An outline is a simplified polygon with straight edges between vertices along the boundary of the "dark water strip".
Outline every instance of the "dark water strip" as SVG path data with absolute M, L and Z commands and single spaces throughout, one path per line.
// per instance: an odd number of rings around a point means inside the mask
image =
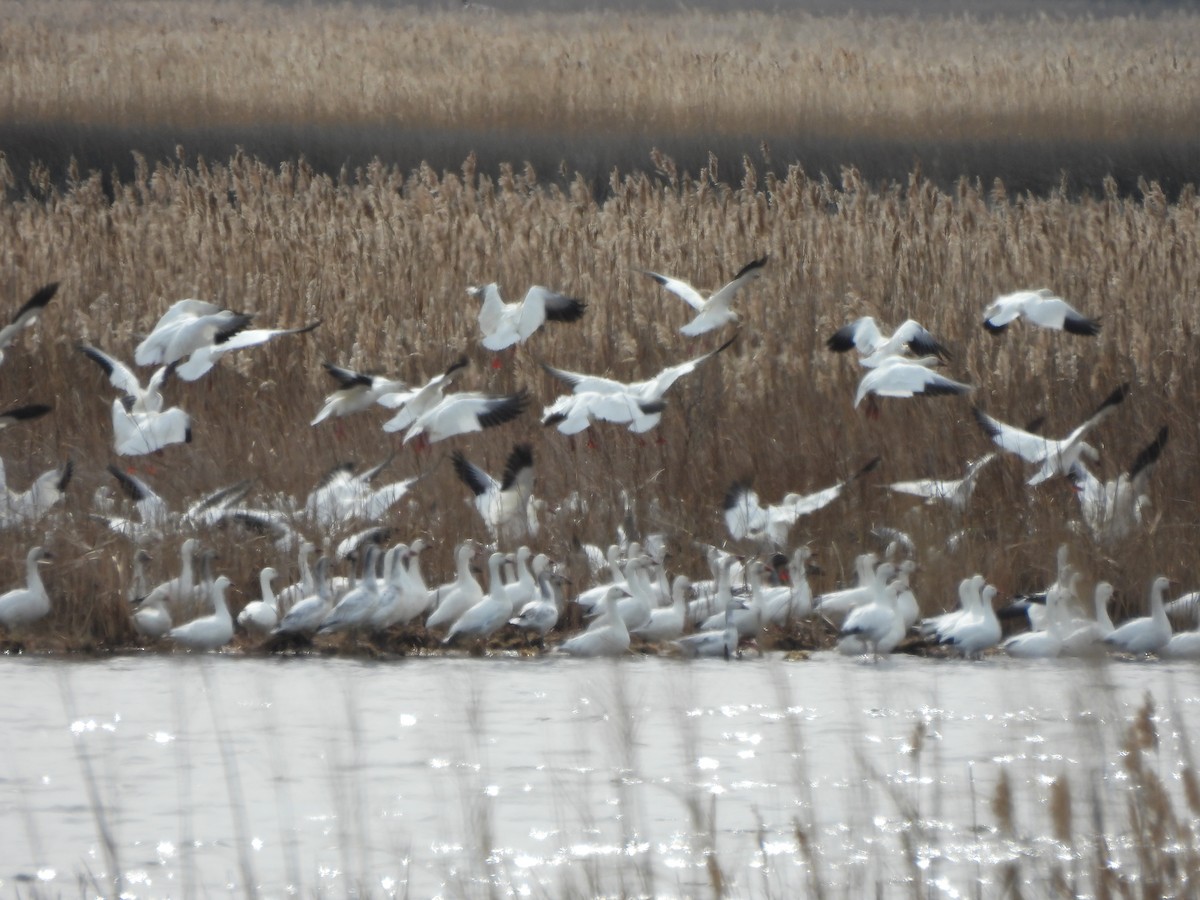
M 1186 185 L 1200 183 L 1200 135 L 1165 139 L 1151 135 L 1111 141 L 1038 139 L 1016 136 L 1001 140 L 887 139 L 784 134 L 700 137 L 647 133 L 566 134 L 409 128 L 398 125 L 360 126 L 267 125 L 243 127 L 131 127 L 38 122 L 0 124 L 0 148 L 17 178 L 16 194 L 31 191 L 30 166 L 44 164 L 56 186 L 63 187 L 72 158 L 83 173 L 94 171 L 126 181 L 133 177 L 135 151 L 153 162 L 176 160 L 179 146 L 188 160 L 227 161 L 238 149 L 271 165 L 303 158 L 316 170 L 336 177 L 379 159 L 406 172 L 427 161 L 436 171 L 458 170 L 470 152 L 477 154 L 479 173 L 496 175 L 502 163 L 532 164 L 542 182 L 562 182 L 581 172 L 601 199 L 607 193 L 610 173 L 652 172 L 651 152 L 655 147 L 674 159 L 680 171 L 695 173 L 707 166 L 710 152 L 717 156 L 720 179 L 739 184 L 743 176 L 743 157 L 748 157 L 760 175 L 769 170 L 780 173 L 799 163 L 810 176 L 827 175 L 836 182 L 843 167 L 854 165 L 870 183 L 904 182 L 915 167 L 945 190 L 962 177 L 980 180 L 986 188 L 999 178 L 1009 192 L 1043 195 L 1061 186 L 1071 195 L 1103 193 L 1104 178 L 1112 176 L 1121 195 L 1137 195 L 1139 180 L 1157 181 L 1171 199 Z

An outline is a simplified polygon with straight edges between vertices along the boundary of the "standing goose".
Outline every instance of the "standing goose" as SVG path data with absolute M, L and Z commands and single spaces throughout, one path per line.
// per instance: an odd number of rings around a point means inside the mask
M 1172 636 L 1172 629 L 1163 604 L 1164 594 L 1170 584 L 1169 579 L 1164 576 L 1159 576 L 1152 582 L 1149 602 L 1150 614 L 1124 623 L 1102 640 L 1112 649 L 1134 655 L 1156 653 L 1166 647 Z
M 237 623 L 250 632 L 259 635 L 266 635 L 275 629 L 279 623 L 278 604 L 277 598 L 272 588 L 272 582 L 278 574 L 273 567 L 264 567 L 260 573 L 260 599 L 249 602 L 238 614 Z
M 213 614 L 196 619 L 170 630 L 166 635 L 169 639 L 191 650 L 206 651 L 218 649 L 226 644 L 232 639 L 234 631 L 232 618 L 225 599 L 225 592 L 230 583 L 230 579 L 223 575 L 216 578 L 210 586 L 209 594 L 214 610 Z
M 332 603 L 328 574 L 330 563 L 329 557 L 322 556 L 318 560 L 314 575 L 314 593 L 301 599 L 293 605 L 273 631 L 273 635 L 292 634 L 310 636 L 315 633 L 329 613 Z
M 605 610 L 604 615 L 589 629 L 563 642 L 557 649 L 569 655 L 582 657 L 621 656 L 629 650 L 630 638 L 628 629 L 616 608 L 617 601 L 623 594 L 623 589 L 613 586 L 607 589 L 602 602 Z
M 513 599 L 503 582 L 500 568 L 507 558 L 506 554 L 494 551 L 489 558 L 489 594 L 465 612 L 454 622 L 441 644 L 448 645 L 459 639 L 473 639 L 486 640 L 513 616 Z M 528 571 L 525 565 L 520 568 Z
M 37 567 L 42 563 L 50 559 L 50 555 L 39 546 L 35 546 L 26 554 L 26 582 L 24 586 L 12 589 L 0 596 L 0 624 L 10 631 L 37 621 L 46 616 L 50 610 L 50 600 Z

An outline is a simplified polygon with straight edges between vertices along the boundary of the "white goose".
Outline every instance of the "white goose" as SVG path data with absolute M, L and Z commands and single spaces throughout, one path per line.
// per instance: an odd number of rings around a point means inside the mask
M 266 635 L 275 629 L 279 623 L 278 600 L 272 588 L 272 582 L 277 576 L 276 570 L 269 566 L 263 568 L 260 573 L 260 599 L 247 603 L 237 616 L 237 623 L 253 634 Z
M 627 424 L 632 431 L 643 432 L 657 425 L 661 417 L 663 396 L 679 379 L 693 372 L 705 362 L 726 349 L 736 340 L 736 335 L 714 350 L 685 362 L 663 369 L 652 378 L 637 382 L 627 383 L 604 377 L 558 369 L 542 363 L 542 367 L 548 374 L 570 386 L 575 395 L 585 394 L 596 395 L 595 407 L 586 414 L 596 418 Z M 542 425 L 558 425 L 568 420 L 567 414 L 551 405 L 544 413 Z M 582 430 L 580 417 L 576 412 L 573 427 L 577 431 Z
M 997 645 L 1001 639 L 1002 629 L 993 606 L 993 601 L 997 593 L 996 586 L 987 583 L 979 593 L 979 601 L 974 614 L 965 617 L 943 635 L 943 642 L 951 645 L 967 658 L 979 658 L 983 651 Z
M 357 629 L 367 624 L 380 600 L 380 585 L 376 570 L 381 548 L 377 545 L 371 543 L 366 550 L 362 577 L 357 584 L 346 593 L 342 597 L 325 618 L 317 630 L 317 634 L 328 634 Z
M 4 361 L 4 353 L 22 331 L 35 323 L 44 311 L 45 307 L 56 294 L 59 284 L 55 282 L 44 286 L 35 292 L 33 296 L 20 308 L 7 325 L 0 329 L 0 362 Z
M 367 410 L 376 403 L 387 406 L 383 398 L 406 392 L 406 385 L 401 381 L 338 366 L 325 360 L 322 364 L 328 375 L 337 382 L 339 388 L 326 397 L 322 407 L 309 424 L 315 426 L 329 418 L 338 418 Z
M 191 650 L 206 651 L 218 649 L 226 644 L 232 639 L 234 632 L 233 620 L 226 603 L 225 592 L 231 582 L 227 576 L 221 575 L 212 582 L 209 595 L 214 611 L 212 615 L 201 617 L 171 629 L 166 635 L 169 639 Z
M 1079 656 L 1092 655 L 1103 651 L 1105 638 L 1115 630 L 1107 608 L 1114 591 L 1110 583 L 1102 581 L 1096 584 L 1094 590 L 1094 621 L 1082 623 L 1076 621 L 1062 640 L 1061 656 Z
M 475 506 L 494 540 L 504 543 L 512 543 L 537 534 L 538 522 L 533 494 L 534 478 L 534 464 L 531 444 L 523 443 L 514 446 L 507 459 L 501 480 L 497 480 L 478 466 L 468 461 L 461 451 L 455 451 L 451 457 L 454 469 L 459 478 L 474 494 Z
M 648 271 L 643 273 L 685 301 L 696 313 L 693 319 L 679 329 L 682 334 L 694 337 L 719 328 L 727 324 L 738 322 L 738 316 L 729 306 L 738 292 L 750 282 L 761 276 L 769 257 L 765 256 L 745 264 L 732 280 L 706 298 L 688 283 L 679 279 Z
M 384 423 L 383 430 L 390 433 L 407 430 L 421 416 L 438 405 L 444 398 L 445 389 L 452 384 L 468 365 L 468 357 L 460 356 L 443 372 L 435 376 L 419 388 L 403 392 L 384 395 L 380 402 L 384 405 L 398 410 L 392 417 Z
M 886 486 L 889 490 L 922 498 L 926 504 L 943 503 L 960 514 L 965 511 L 973 494 L 976 484 L 981 473 L 998 455 L 994 452 L 990 452 L 969 462 L 962 477 L 957 479 L 926 479 L 897 482 Z
M 426 628 L 432 630 L 447 629 L 468 610 L 483 599 L 484 593 L 472 570 L 471 564 L 477 552 L 479 545 L 471 540 L 465 540 L 455 549 L 456 577 L 454 581 L 438 589 L 440 599 L 437 607 L 426 620 Z
M 671 644 L 685 657 L 696 658 L 714 657 L 729 659 L 736 655 L 739 637 L 737 625 L 734 621 L 735 610 L 731 607 L 726 611 L 724 628 L 719 630 L 705 631 L 679 638 Z
M 1054 441 L 996 420 L 973 406 L 973 414 L 983 430 L 1002 450 L 1016 455 L 1039 468 L 1026 483 L 1031 486 L 1039 484 L 1055 476 L 1066 474 L 1085 452 L 1094 460 L 1098 456 L 1095 449 L 1082 440 L 1086 433 L 1102 421 L 1128 394 L 1131 386 L 1126 382 L 1113 391 L 1086 420 L 1063 439 Z
M 251 317 L 221 307 L 209 302 L 195 299 L 185 299 L 176 302 L 163 314 L 150 332 L 135 348 L 135 363 L 140 366 L 165 365 L 181 360 L 203 347 L 211 345 L 221 335 L 231 336 L 249 325 Z
M 583 657 L 616 656 L 624 655 L 629 650 L 630 638 L 628 628 L 616 609 L 616 605 L 623 592 L 620 588 L 614 586 L 608 588 L 603 599 L 604 615 L 593 627 L 563 642 L 557 649 L 569 655 Z
M 528 392 L 522 390 L 505 395 L 491 395 L 475 392 L 462 392 L 446 396 L 437 404 L 416 418 L 406 433 L 403 444 L 421 436 L 427 443 L 434 443 L 456 436 L 480 431 L 506 423 L 516 418 L 524 412 L 529 402 Z
M 1103 639 L 1105 644 L 1112 649 L 1134 655 L 1156 653 L 1166 647 L 1172 636 L 1172 629 L 1163 604 L 1164 594 L 1170 584 L 1169 579 L 1164 576 L 1158 576 L 1152 583 L 1150 593 L 1150 614 L 1124 623 Z
M 687 595 L 691 588 L 691 582 L 686 576 L 678 575 L 672 585 L 671 595 L 672 601 L 670 607 L 659 607 L 651 610 L 649 620 L 637 628 L 631 630 L 631 634 L 648 641 L 656 642 L 673 641 L 681 637 L 686 623 L 686 613 Z
M 485 348 L 497 352 L 519 343 L 523 343 L 547 321 L 572 322 L 579 320 L 584 314 L 587 303 L 550 290 L 539 285 L 530 286 L 521 302 L 505 303 L 495 282 L 482 287 L 471 287 L 466 290 L 470 296 L 483 299 L 478 318 L 483 337 L 481 342 Z
M 296 602 L 283 617 L 279 624 L 273 631 L 272 635 L 297 635 L 310 636 L 316 632 L 330 611 L 332 602 L 328 573 L 330 562 L 329 558 L 322 556 L 318 560 L 314 575 L 314 592 Z
M 855 348 L 860 356 L 859 363 L 866 368 L 875 368 L 889 357 L 902 355 L 907 350 L 919 355 L 934 355 L 943 359 L 949 359 L 948 351 L 922 326 L 914 320 L 908 319 L 889 336 L 884 336 L 873 317 L 866 316 L 842 327 L 827 340 L 826 345 L 831 350 L 840 354 Z
M 781 627 L 786 627 L 810 616 L 813 611 L 813 594 L 807 578 L 806 565 L 812 554 L 808 547 L 803 545 L 794 551 L 787 568 L 788 584 L 771 589 L 765 600 L 765 618 L 768 623 Z
M 1047 288 L 1033 290 L 1024 290 L 999 296 L 985 309 L 983 323 L 985 328 L 994 333 L 1003 332 L 1010 323 L 1021 317 L 1040 327 L 1086 336 L 1096 336 L 1100 331 L 1100 322 L 1084 316 Z
M 1168 440 L 1169 429 L 1163 425 L 1154 441 L 1140 451 L 1127 473 L 1122 473 L 1112 481 L 1102 482 L 1091 473 L 1081 461 L 1076 461 L 1067 472 L 1079 499 L 1083 520 L 1094 539 L 1101 543 L 1111 544 L 1123 541 L 1142 524 L 1142 508 L 1150 502 L 1147 490 L 1148 480 Z
M 506 554 L 494 551 L 489 558 L 489 594 L 465 612 L 454 622 L 441 644 L 448 645 L 459 639 L 486 639 L 513 617 L 513 597 L 502 582 L 501 567 L 507 558 Z
M 46 616 L 51 610 L 50 600 L 37 567 L 51 557 L 38 545 L 28 550 L 26 557 L 26 582 L 24 586 L 12 589 L 0 596 L 0 624 L 10 631 L 37 621 Z
M 726 493 L 723 504 L 724 517 L 729 533 L 734 540 L 749 539 L 766 542 L 777 548 L 786 545 L 790 530 L 800 518 L 821 510 L 840 497 L 846 486 L 874 470 L 880 462 L 880 457 L 875 457 L 851 476 L 829 487 L 809 494 L 787 493 L 779 504 L 762 507 L 757 494 L 746 482 L 735 482 Z
M 261 345 L 280 336 L 310 333 L 322 323 L 318 321 L 296 328 L 251 329 L 244 328 L 232 333 L 226 330 L 217 332 L 212 341 L 201 346 L 192 351 L 187 361 L 179 365 L 176 371 L 179 378 L 185 381 L 195 381 L 207 373 L 219 360 L 225 354 L 233 351 Z
M 898 356 L 889 356 L 882 360 L 860 380 L 855 397 L 854 408 L 858 407 L 865 398 L 868 402 L 867 412 L 869 417 L 877 417 L 879 413 L 876 398 L 909 398 L 919 395 L 936 396 L 965 394 L 973 390 L 972 386 L 951 379 L 936 372 L 933 368 L 938 362 L 938 357 L 928 356 L 911 359 Z

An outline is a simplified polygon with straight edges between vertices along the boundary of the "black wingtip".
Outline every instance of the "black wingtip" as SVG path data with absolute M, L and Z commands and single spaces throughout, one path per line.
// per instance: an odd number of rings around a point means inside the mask
M 1101 329 L 1101 324 L 1099 320 L 1088 319 L 1083 317 L 1077 317 L 1067 316 L 1064 320 L 1063 328 L 1066 332 L 1077 335 L 1086 336 L 1097 336 Z
M 466 368 L 469 363 L 469 358 L 464 354 L 461 355 L 447 367 L 443 374 L 444 377 L 447 377 L 454 373 Z
M 984 327 L 991 335 L 999 335 L 1005 332 L 1008 328 L 1008 324 L 997 325 L 986 319 L 982 322 Z
M 1134 478 L 1142 471 L 1157 462 L 1168 441 L 1169 433 L 1169 427 L 1164 424 L 1158 433 L 1154 441 L 1141 450 L 1129 470 L 1129 478 Z
M 722 504 L 723 511 L 728 511 L 734 509 L 740 504 L 742 499 L 750 487 L 750 478 L 734 481 L 725 493 Z
M 855 348 L 854 333 L 854 324 L 852 323 L 839 329 L 825 341 L 828 349 L 834 352 L 843 353 Z
M 987 435 L 993 438 L 1001 432 L 984 413 L 976 406 L 972 406 L 972 414 L 976 421 Z
M 876 456 L 867 463 L 855 474 L 854 479 L 865 475 L 873 471 L 878 468 L 882 460 L 882 456 Z
M 1117 387 L 1100 405 L 1096 411 L 1099 412 L 1103 410 L 1119 404 L 1124 401 L 1130 392 L 1131 386 L 1130 382 L 1125 382 Z
M 13 408 L 0 413 L 0 420 L 17 421 L 26 421 L 42 417 L 52 411 L 52 406 L 47 404 L 31 404 Z
M 750 272 L 763 268 L 766 264 L 770 254 L 764 254 L 763 256 L 748 263 L 741 268 L 734 277 L 735 281 Z
M 46 285 L 36 291 L 32 296 L 19 310 L 14 319 L 18 319 L 30 311 L 40 309 L 45 307 L 55 295 L 59 287 L 59 282 L 54 282 Z

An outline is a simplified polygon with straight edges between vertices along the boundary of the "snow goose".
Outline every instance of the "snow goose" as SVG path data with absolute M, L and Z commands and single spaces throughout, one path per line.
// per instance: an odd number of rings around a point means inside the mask
M 897 482 L 886 486 L 889 490 L 922 498 L 926 504 L 943 503 L 958 513 L 964 512 L 972 496 L 980 474 L 998 455 L 994 452 L 990 452 L 969 462 L 962 477 L 958 479 L 928 479 Z
M 601 620 L 593 627 L 565 641 L 557 647 L 558 651 L 581 657 L 622 656 L 629 650 L 630 638 L 628 628 L 616 609 L 617 600 L 623 595 L 621 589 L 611 585 L 604 595 L 603 604 L 605 611 Z
M 247 603 L 237 616 L 237 623 L 249 632 L 259 635 L 267 635 L 279 625 L 278 600 L 272 588 L 272 582 L 277 576 L 276 570 L 268 566 L 260 570 L 260 599 Z
M 26 491 L 14 492 L 8 488 L 4 464 L 0 461 L 0 528 L 12 527 L 37 521 L 47 514 L 51 508 L 62 500 L 73 475 L 74 463 L 69 459 L 62 467 L 49 470 L 39 475 Z
M 1124 540 L 1142 524 L 1142 508 L 1150 503 L 1146 484 L 1167 442 L 1169 432 L 1167 426 L 1163 426 L 1154 441 L 1140 451 L 1127 473 L 1122 473 L 1114 480 L 1102 483 L 1079 459 L 1070 467 L 1067 473 L 1079 498 L 1083 520 L 1094 539 L 1101 543 L 1112 544 Z
M 474 494 L 475 506 L 494 540 L 505 542 L 515 542 L 537 534 L 538 524 L 533 497 L 534 465 L 531 444 L 523 443 L 514 446 L 507 459 L 502 478 L 498 481 L 478 466 L 468 461 L 461 451 L 455 451 L 451 457 L 454 469 L 459 478 Z
M 480 546 L 472 540 L 465 540 L 459 544 L 455 551 L 456 573 L 455 580 L 437 590 L 440 598 L 438 605 L 425 622 L 426 628 L 431 630 L 448 628 L 470 608 L 482 600 L 484 593 L 472 570 L 472 563 Z
M 462 392 L 446 396 L 436 405 L 417 417 L 405 435 L 403 442 L 407 443 L 417 437 L 422 437 L 429 443 L 435 443 L 458 435 L 476 432 L 506 423 L 518 417 L 528 407 L 529 397 L 525 389 L 515 393 L 504 395 L 491 395 L 475 392 Z
M 671 644 L 682 656 L 690 658 L 720 658 L 729 659 L 737 653 L 739 633 L 734 620 L 735 612 L 734 607 L 726 610 L 724 628 L 717 630 L 703 631 L 680 638 Z
M 686 576 L 680 575 L 673 581 L 671 592 L 671 605 L 667 607 L 659 607 L 651 610 L 649 619 L 639 627 L 631 630 L 631 633 L 644 640 L 655 642 L 674 641 L 682 636 L 686 620 L 687 595 L 691 589 L 691 582 Z
M 198 547 L 198 540 L 189 537 L 183 543 L 180 550 L 181 566 L 179 575 L 158 585 L 150 591 L 147 600 L 157 600 L 161 598 L 162 602 L 173 605 L 184 605 L 192 603 L 195 598 L 196 588 L 194 569 L 194 557 Z
M 180 408 L 175 407 L 159 412 L 135 412 L 131 410 L 133 399 L 130 395 L 114 399 L 111 409 L 111 413 L 114 435 L 114 450 L 119 455 L 135 456 L 154 453 L 172 444 L 192 442 L 190 416 Z
M 373 404 L 382 403 L 385 396 L 396 395 L 406 391 L 406 385 L 400 381 L 369 373 L 360 372 L 325 361 L 322 365 L 328 375 L 337 382 L 339 388 L 326 397 L 323 405 L 310 424 L 314 426 L 329 418 L 337 418 L 368 410 Z
M 827 347 L 834 352 L 842 353 L 856 348 L 860 356 L 860 364 L 867 368 L 876 368 L 881 362 L 889 357 L 902 355 L 906 349 L 920 356 L 934 355 L 942 359 L 949 359 L 949 353 L 927 330 L 914 320 L 908 319 L 888 337 L 883 336 L 874 318 L 868 316 L 860 318 L 836 331 L 826 342 Z
M 723 504 L 724 517 L 729 533 L 734 540 L 749 539 L 766 542 L 778 548 L 786 544 L 789 531 L 800 518 L 819 511 L 838 498 L 846 486 L 874 470 L 880 462 L 880 457 L 875 457 L 853 475 L 829 487 L 809 494 L 787 493 L 779 504 L 766 507 L 761 506 L 758 496 L 745 481 L 735 482 L 726 493 Z
M 281 336 L 310 333 L 322 323 L 318 320 L 307 325 L 294 328 L 280 328 L 238 329 L 235 333 L 225 330 L 216 332 L 211 343 L 207 343 L 193 350 L 186 361 L 178 366 L 176 372 L 179 378 L 185 381 L 195 381 L 207 373 L 219 360 L 225 354 L 233 351 L 261 345 Z
M 983 323 L 987 330 L 993 333 L 1003 332 L 1011 322 L 1022 316 L 1036 326 L 1086 336 L 1096 336 L 1101 328 L 1099 321 L 1084 316 L 1047 288 L 1034 290 L 1024 290 L 999 296 L 985 309 Z
M 37 290 L 29 300 L 20 308 L 7 325 L 0 328 L 0 363 L 3 362 L 5 352 L 23 330 L 33 325 L 43 313 L 46 306 L 56 294 L 59 284 L 56 282 L 48 284 Z
M 444 398 L 446 388 L 452 384 L 469 364 L 466 356 L 460 356 L 443 372 L 435 376 L 419 388 L 408 391 L 383 395 L 381 404 L 398 410 L 392 417 L 384 423 L 383 430 L 390 433 L 407 430 L 420 416 L 437 406 Z
M 346 593 L 330 611 L 317 630 L 317 634 L 331 634 L 360 628 L 366 624 L 377 607 L 380 599 L 380 585 L 376 570 L 380 549 L 378 545 L 372 544 L 368 546 L 363 565 L 362 577 L 357 584 Z
M 289 634 L 310 636 L 316 632 L 330 611 L 332 603 L 328 574 L 330 561 L 328 557 L 323 556 L 318 559 L 314 575 L 314 593 L 299 600 L 288 610 L 272 633 L 274 635 L 285 635 Z
M 1002 641 L 999 646 L 1007 655 L 1019 658 L 1053 658 L 1059 656 L 1063 648 L 1063 641 L 1066 634 L 1060 600 L 1062 590 L 1056 585 L 1046 591 L 1046 622 L 1044 628 L 1014 635 Z
M 149 412 L 154 413 L 162 411 L 164 404 L 162 390 L 168 381 L 175 367 L 173 364 L 162 366 L 153 373 L 145 387 L 132 369 L 116 358 L 95 347 L 81 343 L 76 348 L 82 353 L 98 365 L 107 376 L 110 384 L 126 396 L 134 398 L 129 408 L 130 413 Z
M 679 329 L 682 334 L 694 337 L 738 321 L 738 316 L 729 306 L 739 291 L 749 283 L 761 276 L 769 257 L 765 255 L 744 265 L 732 280 L 706 298 L 687 282 L 651 271 L 643 271 L 646 275 L 685 301 L 697 313 L 692 320 Z
M 1153 581 L 1150 592 L 1150 615 L 1127 621 L 1103 638 L 1104 643 L 1112 649 L 1134 655 L 1157 653 L 1167 645 L 1172 635 L 1172 629 L 1163 604 L 1164 594 L 1170 583 L 1166 577 L 1160 576 Z
M 766 620 L 762 591 L 763 587 L 762 582 L 765 566 L 761 560 L 754 560 L 747 566 L 746 575 L 750 590 L 750 599 L 744 606 L 737 606 L 723 614 L 718 613 L 703 621 L 699 627 L 699 631 L 717 631 L 730 622 L 734 625 L 740 638 L 752 639 L 758 637 Z
M 787 583 L 769 590 L 764 598 L 765 610 L 764 615 L 767 622 L 780 627 L 787 627 L 794 623 L 811 615 L 813 610 L 813 597 L 806 570 L 812 551 L 806 546 L 801 546 L 795 550 L 786 570 L 787 576 Z
M 221 336 L 231 336 L 249 325 L 251 316 L 235 312 L 206 301 L 194 299 L 185 299 L 176 302 L 163 314 L 150 332 L 135 348 L 135 363 L 140 366 L 165 365 L 181 360 L 203 347 L 210 345 Z
M 942 633 L 942 642 L 952 646 L 967 658 L 979 658 L 984 650 L 994 647 L 1001 641 L 1002 629 L 992 604 L 998 591 L 994 585 L 985 584 L 978 594 L 978 603 L 973 613 L 965 616 L 948 630 Z M 978 581 L 973 579 L 973 592 Z
M 977 407 L 973 407 L 974 417 L 984 431 L 1002 450 L 1019 456 L 1026 461 L 1039 467 L 1026 483 L 1031 486 L 1039 484 L 1054 476 L 1066 474 L 1085 452 L 1093 459 L 1097 457 L 1096 450 L 1082 440 L 1087 432 L 1104 420 L 1128 395 L 1130 384 L 1124 383 L 1114 390 L 1085 421 L 1063 439 L 1055 441 L 1001 422 L 985 414 Z
M 1106 606 L 1113 595 L 1113 586 L 1107 582 L 1098 582 L 1094 589 L 1094 621 L 1085 622 L 1073 621 L 1062 640 L 1061 655 L 1074 657 L 1078 656 L 1093 655 L 1103 650 L 1105 638 L 1115 630 Z
M 541 421 L 544 427 L 555 426 L 560 433 L 570 436 L 581 433 L 597 421 L 626 425 L 631 432 L 641 434 L 654 428 L 661 420 L 661 416 L 667 405 L 664 400 L 645 401 L 628 394 L 589 391 L 562 395 L 544 409 Z
M 954 627 L 965 619 L 974 616 L 980 604 L 980 592 L 985 580 L 981 575 L 961 579 L 958 588 L 959 607 L 955 610 L 922 619 L 917 627 L 918 633 L 925 637 L 941 642 Z
M 140 601 L 132 616 L 132 621 L 135 629 L 139 634 L 152 639 L 157 639 L 162 637 L 170 631 L 173 626 L 171 616 L 165 605 L 165 598 L 160 595 L 156 597 L 146 597 Z
M 557 586 L 566 582 L 566 578 L 546 567 L 538 577 L 539 591 L 538 596 L 525 604 L 514 618 L 510 619 L 509 623 L 527 632 L 537 634 L 540 642 L 544 643 L 545 637 L 556 626 L 560 613 L 561 603 Z
M 305 515 L 321 528 L 331 528 L 355 519 L 371 522 L 380 520 L 391 507 L 400 501 L 422 477 L 414 476 L 376 488 L 371 484 L 394 459 L 394 454 L 382 462 L 354 475 L 355 464 L 351 462 L 338 464 L 320 479 L 305 501 Z
M 856 392 L 854 407 L 858 407 L 864 399 L 868 400 L 867 412 L 870 417 L 878 417 L 877 398 L 910 398 L 918 395 L 937 396 L 965 394 L 973 390 L 972 386 L 955 381 L 934 371 L 933 367 L 938 361 L 936 356 L 928 356 L 912 359 L 896 356 L 890 356 L 885 358 L 861 379 Z
M 50 610 L 50 600 L 38 570 L 40 564 L 50 559 L 50 555 L 39 546 L 35 546 L 28 551 L 26 557 L 26 582 L 24 586 L 12 589 L 0 596 L 0 624 L 10 631 L 37 621 L 46 616 Z
M 849 587 L 819 595 L 815 599 L 815 611 L 821 615 L 843 618 L 855 607 L 871 601 L 874 597 L 873 586 L 874 573 L 878 558 L 876 554 L 868 552 L 856 557 L 855 564 L 856 584 Z
M 465 612 L 455 621 L 442 641 L 442 645 L 448 645 L 459 639 L 474 639 L 485 640 L 513 616 L 513 595 L 506 588 L 501 577 L 501 567 L 507 558 L 506 554 L 494 551 L 488 559 L 489 577 L 489 591 L 487 595 Z M 529 548 L 523 548 L 527 555 Z
M 857 607 L 850 612 L 840 629 L 838 647 L 839 652 L 848 655 L 870 654 L 877 661 L 881 655 L 890 653 L 904 636 L 906 628 L 896 606 L 896 601 L 902 586 L 895 582 L 884 586 L 880 577 L 874 583 L 875 595 L 871 602 Z M 879 569 L 892 565 L 884 562 Z
M 467 288 L 468 295 L 483 300 L 478 316 L 484 348 L 498 352 L 516 344 L 524 342 L 547 321 L 566 322 L 577 322 L 584 314 L 587 304 L 581 300 L 552 291 L 539 285 L 530 286 L 521 302 L 505 303 L 495 282 L 482 287 Z
M 168 638 L 190 650 L 205 651 L 215 650 L 225 645 L 232 639 L 234 631 L 232 618 L 226 603 L 225 593 L 230 583 L 230 579 L 223 575 L 216 578 L 210 587 L 209 595 L 214 611 L 211 615 L 198 618 L 170 630 L 167 634 Z

